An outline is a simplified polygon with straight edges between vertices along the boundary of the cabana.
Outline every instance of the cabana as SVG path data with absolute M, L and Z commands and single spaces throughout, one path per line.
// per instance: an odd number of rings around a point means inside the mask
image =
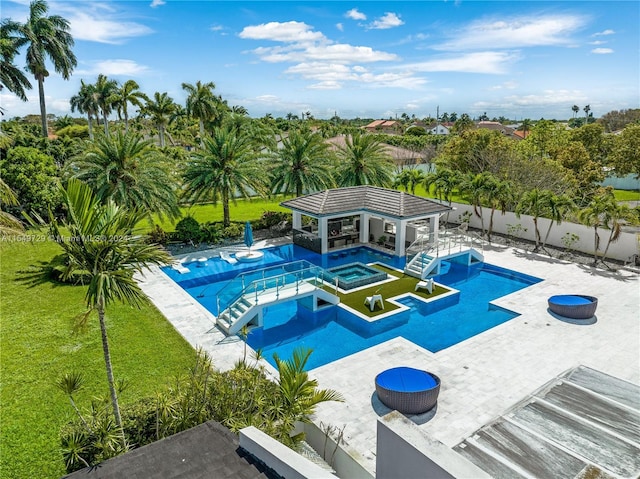
M 429 199 L 394 190 L 371 186 L 357 186 L 332 189 L 310 194 L 282 202 L 281 206 L 291 209 L 293 214 L 293 243 L 322 254 L 356 244 L 374 243 L 391 250 L 397 256 L 404 256 L 406 247 L 418 239 L 428 237 L 436 242 L 440 216 L 452 208 Z

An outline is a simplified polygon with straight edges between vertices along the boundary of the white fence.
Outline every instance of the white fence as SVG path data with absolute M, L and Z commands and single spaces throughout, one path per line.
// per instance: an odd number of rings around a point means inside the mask
M 565 247 L 562 238 L 567 234 L 576 235 L 577 240 L 571 245 L 571 249 L 592 255 L 594 251 L 594 229 L 578 224 L 564 221 L 560 224 L 553 224 L 547 243 L 548 245 L 561 248 Z M 531 241 L 535 241 L 535 227 L 531 216 L 522 214 L 519 218 L 512 212 L 506 212 L 504 215 L 497 209 L 494 214 L 493 232 L 516 236 L 512 230 L 521 224 L 521 228 L 518 232 L 517 237 Z M 612 242 L 607 253 L 607 257 L 625 262 L 631 261 L 635 255 L 640 255 L 640 233 L 623 232 L 617 242 Z M 475 215 L 472 205 L 452 203 L 454 210 L 450 212 L 448 220 L 452 223 L 458 223 L 466 212 L 471 213 L 469 225 L 474 228 L 482 229 L 480 218 Z M 608 229 L 598 228 L 600 239 L 599 254 L 601 255 L 606 247 L 610 232 Z M 544 218 L 538 218 L 538 228 L 543 241 L 551 220 Z M 484 229 L 488 229 L 490 219 L 491 209 L 484 207 L 483 211 Z

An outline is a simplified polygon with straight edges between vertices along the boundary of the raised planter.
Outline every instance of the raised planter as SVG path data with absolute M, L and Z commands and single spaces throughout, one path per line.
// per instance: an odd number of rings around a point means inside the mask
M 376 376 L 375 381 L 376 392 L 381 402 L 388 407 L 404 414 L 422 414 L 432 409 L 437 403 L 441 383 L 439 377 L 432 373 L 425 371 L 408 367 L 397 367 L 384 371 Z
M 588 319 L 593 317 L 597 308 L 598 300 L 596 297 L 585 295 L 558 295 L 548 298 L 548 306 L 550 311 L 560 316 L 573 319 Z

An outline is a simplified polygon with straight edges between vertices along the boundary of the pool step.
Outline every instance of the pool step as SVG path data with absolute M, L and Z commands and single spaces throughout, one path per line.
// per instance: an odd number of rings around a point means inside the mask
M 244 315 L 253 305 L 245 297 L 241 297 L 238 301 L 231 305 L 228 309 L 224 311 L 219 315 L 217 319 L 217 323 L 224 331 L 228 333 L 230 328 L 232 324 Z

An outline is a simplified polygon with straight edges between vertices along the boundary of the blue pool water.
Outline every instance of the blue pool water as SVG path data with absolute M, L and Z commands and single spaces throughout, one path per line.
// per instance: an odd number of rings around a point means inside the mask
M 490 305 L 491 301 L 541 281 L 540 279 L 485 263 L 468 266 L 450 261 L 446 273 L 434 278 L 437 282 L 450 286 L 460 292 L 428 304 L 408 296 L 397 300 L 410 309 L 372 323 L 366 322 L 335 305 L 314 313 L 292 301 L 267 307 L 264 312 L 264 327 L 255 329 L 249 334 L 248 343 L 253 349 L 261 349 L 266 360 L 273 364 L 273 353 L 277 352 L 281 358 L 288 358 L 296 347 L 303 346 L 313 350 L 306 369 L 315 368 L 399 336 L 433 352 L 442 350 L 516 317 L 517 313 Z M 358 248 L 347 254 L 322 256 L 293 245 L 287 245 L 266 250 L 263 261 L 250 267 L 229 264 L 217 259 L 208 261 L 203 268 L 187 264 L 192 273 L 180 274 L 167 268 L 166 272 L 190 294 L 215 314 L 216 295 L 239 271 L 266 267 L 285 262 L 303 259 L 325 268 L 356 262 L 369 263 L 377 261 L 401 268 L 403 259 L 381 254 L 364 247 Z

